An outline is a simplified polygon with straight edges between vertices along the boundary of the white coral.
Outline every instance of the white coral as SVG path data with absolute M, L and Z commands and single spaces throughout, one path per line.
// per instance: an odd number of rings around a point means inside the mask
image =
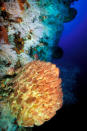
M 21 65 L 23 66 L 28 63 L 34 60 L 30 57 L 30 56 L 25 53 L 21 53 L 19 56 Z
M 9 26 L 8 27 L 8 35 L 14 35 L 16 32 L 16 34 L 20 32 L 20 37 L 24 39 L 24 53 L 21 53 L 19 56 L 20 61 L 22 65 L 23 65 L 28 62 L 31 62 L 32 60 L 32 58 L 28 55 L 26 53 L 27 49 L 28 51 L 30 47 L 34 47 L 38 45 L 40 42 L 40 40 L 43 36 L 44 27 L 39 18 L 40 16 L 40 9 L 34 4 L 36 3 L 31 3 L 30 9 L 29 7 L 26 11 L 25 11 L 21 17 L 22 18 L 22 22 L 20 23 L 13 23 Z
M 9 68 L 14 67 L 15 66 L 17 61 L 18 61 L 18 58 L 16 52 L 12 49 L 13 47 L 13 45 L 9 45 L 2 43 L 0 43 L 0 64 L 1 62 L 0 67 L 0 76 L 1 76 L 5 75 Z M 9 63 L 10 61 L 10 65 L 8 66 L 5 65 Z M 3 63 L 4 61 L 4 65 Z
M 10 16 L 17 17 L 18 17 L 22 15 L 22 10 L 21 12 L 20 7 L 17 0 L 15 0 L 15 2 L 11 0 L 8 2 L 6 2 L 4 3 L 6 7 L 6 11 L 10 13 L 12 15 Z M 16 9 L 16 10 L 15 11 L 15 9 Z
M 6 20 L 8 27 L 8 36 L 16 36 L 13 34 L 19 34 L 23 41 L 24 39 L 24 49 L 23 47 L 24 53 L 18 55 L 19 58 L 23 65 L 23 62 L 25 57 L 25 63 L 29 60 L 29 62 L 33 59 L 25 52 L 28 52 L 30 49 L 30 47 L 35 47 L 40 44 L 40 42 L 49 44 L 48 45 L 48 47 L 52 46 L 56 43 L 56 39 L 59 40 L 61 33 L 63 29 L 63 25 L 64 15 L 67 15 L 68 13 L 68 9 L 63 3 L 58 1 L 59 0 L 38 0 L 40 1 L 34 0 L 26 0 L 29 4 L 30 6 L 27 8 L 26 9 L 27 5 L 25 2 L 24 6 L 25 10 L 23 12 L 20 8 L 20 4 L 19 6 L 18 0 L 16 0 L 14 4 L 12 3 L 12 6 L 8 5 L 6 5 L 6 10 L 11 14 L 10 19 L 11 17 L 14 21 L 16 19 L 17 21 L 16 17 L 20 17 L 22 21 L 22 22 L 19 23 L 15 22 L 9 22 L 9 26 L 7 21 Z M 49 54 L 45 54 L 49 57 L 51 53 L 47 53 Z M 12 42 L 10 41 L 11 45 L 13 42 L 12 40 Z M 9 1 L 11 2 L 13 1 L 11 0 Z M 28 57 L 29 59 L 27 59 Z M 24 54 L 24 57 L 23 56 Z
M 23 38 L 27 38 L 30 31 L 32 30 L 31 39 L 33 39 L 33 36 L 37 36 L 36 37 L 36 39 L 34 38 L 37 43 L 37 39 L 38 41 L 43 35 L 43 26 L 39 19 L 40 13 L 40 12 L 39 8 L 35 6 L 35 7 L 31 5 L 31 7 L 26 11 L 25 11 L 21 17 L 22 17 L 22 22 L 20 23 L 14 23 L 8 27 L 8 33 L 9 35 L 14 34 L 20 32 L 21 37 Z

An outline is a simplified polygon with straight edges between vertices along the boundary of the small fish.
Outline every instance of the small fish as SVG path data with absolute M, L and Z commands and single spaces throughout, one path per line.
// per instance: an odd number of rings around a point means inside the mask
M 4 2 L 0 2 L 1 11 L 5 11 L 6 9 L 5 3 Z
M 37 61 L 38 58 L 38 54 L 35 54 L 34 57 Z

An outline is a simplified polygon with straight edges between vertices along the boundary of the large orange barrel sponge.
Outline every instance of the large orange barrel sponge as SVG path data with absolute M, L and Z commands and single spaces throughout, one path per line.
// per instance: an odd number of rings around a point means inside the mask
M 14 92 L 12 92 L 8 99 L 11 112 L 16 117 L 18 125 L 26 127 L 32 127 L 35 125 L 39 126 L 40 125 L 49 120 L 56 114 L 56 111 L 60 109 L 62 105 L 63 101 L 63 95 L 61 87 L 61 80 L 59 77 L 59 70 L 55 65 L 48 62 L 48 63 L 41 61 L 34 61 L 30 63 L 29 63 L 22 68 L 20 70 L 17 76 L 13 79 L 11 84 L 10 85 L 14 90 Z

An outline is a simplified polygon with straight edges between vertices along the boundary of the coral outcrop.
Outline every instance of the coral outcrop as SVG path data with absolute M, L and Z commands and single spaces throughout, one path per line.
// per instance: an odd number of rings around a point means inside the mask
M 26 127 L 31 127 L 35 125 L 39 126 L 40 125 L 52 118 L 56 113 L 56 111 L 60 109 L 62 105 L 63 101 L 63 94 L 61 88 L 61 80 L 59 77 L 59 70 L 56 66 L 56 65 L 49 63 L 38 61 L 34 61 L 26 65 L 21 69 L 20 70 L 18 74 L 12 81 L 10 84 L 12 86 L 10 87 L 14 89 L 14 92 L 10 94 L 10 95 L 8 98 L 10 109 L 12 113 L 17 120 L 19 126 L 20 125 Z

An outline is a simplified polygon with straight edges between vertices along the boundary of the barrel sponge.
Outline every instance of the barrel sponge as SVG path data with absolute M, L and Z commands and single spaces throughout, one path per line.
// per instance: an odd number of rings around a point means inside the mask
M 55 115 L 57 110 L 58 110 L 62 107 L 63 99 L 63 95 L 61 87 L 61 78 L 59 78 L 59 68 L 55 67 L 57 66 L 48 62 L 49 63 L 42 61 L 37 60 L 39 61 L 34 61 L 27 64 L 24 67 L 20 68 L 18 75 L 14 78 L 13 79 L 11 84 L 10 84 L 14 90 L 14 92 L 12 92 L 8 98 L 10 109 L 12 114 L 16 117 L 18 125 L 26 127 L 32 127 L 35 125 L 39 126 L 43 124 L 44 122 L 49 120 Z

